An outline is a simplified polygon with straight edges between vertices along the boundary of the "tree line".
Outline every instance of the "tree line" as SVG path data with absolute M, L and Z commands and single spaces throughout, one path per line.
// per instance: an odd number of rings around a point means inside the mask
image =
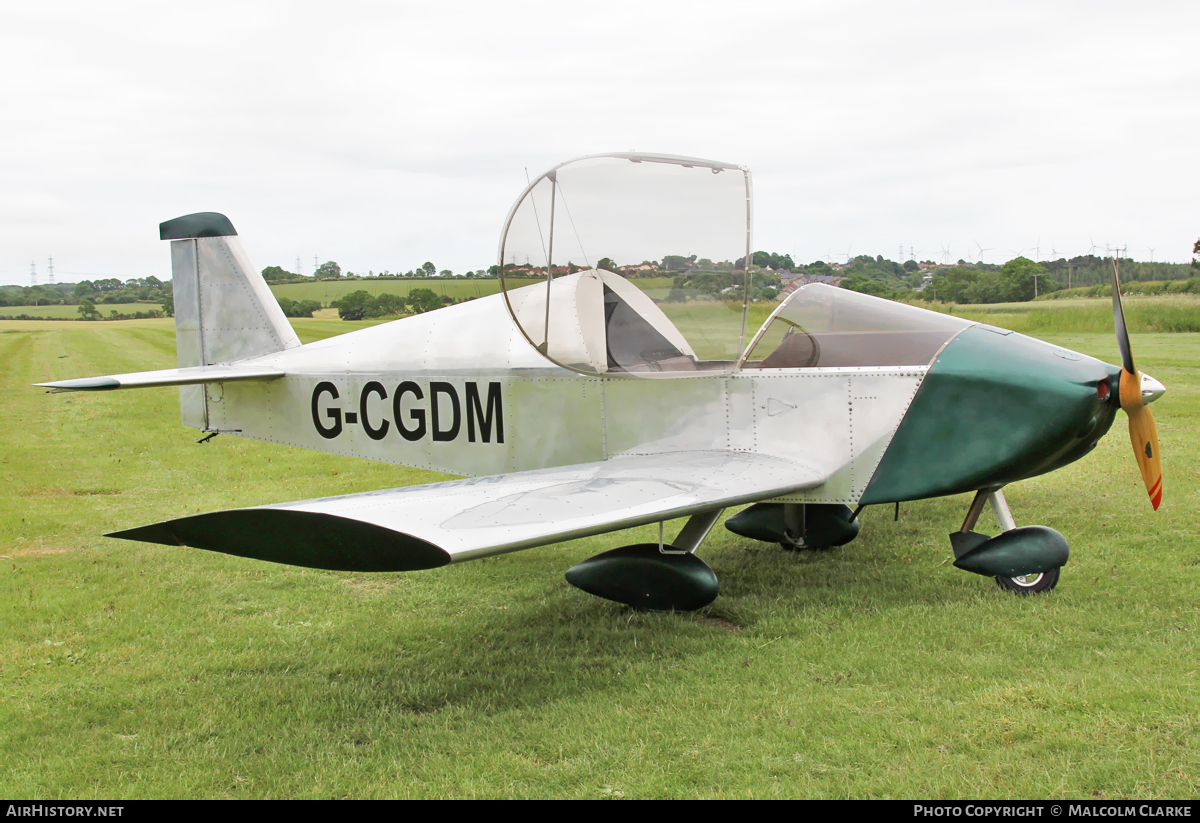
M 358 320 L 397 315 L 404 313 L 418 314 L 437 309 L 449 303 L 453 302 L 452 298 L 439 296 L 430 289 L 414 288 L 405 296 L 389 293 L 373 296 L 364 290 L 354 291 L 331 303 L 338 311 L 339 317 L 343 320 Z
M 151 276 L 146 278 L 133 278 L 122 281 L 116 278 L 85 280 L 74 283 L 40 284 L 33 286 L 11 285 L 0 287 L 0 306 L 78 305 L 86 299 L 93 304 L 124 304 L 140 302 L 163 303 L 172 301 L 172 283 Z
M 493 266 L 486 270 L 468 271 L 462 274 L 457 274 L 449 269 L 438 270 L 434 263 L 427 261 L 414 269 L 402 273 L 384 270 L 377 273 L 373 270 L 364 275 L 349 271 L 343 273 L 342 267 L 334 261 L 327 261 L 319 265 L 312 277 L 286 270 L 278 266 L 270 266 L 262 270 L 263 277 L 270 284 L 300 283 L 317 281 L 351 279 L 381 279 L 390 280 L 412 278 L 421 279 L 459 277 L 473 278 L 480 277 L 496 277 L 499 272 L 499 266 Z

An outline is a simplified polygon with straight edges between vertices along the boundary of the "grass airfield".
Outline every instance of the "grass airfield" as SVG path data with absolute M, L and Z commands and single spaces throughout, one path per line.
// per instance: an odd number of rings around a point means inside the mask
M 179 426 L 176 389 L 45 396 L 31 382 L 174 366 L 172 320 L 94 323 L 1 321 L 0 465 L 5 498 L 0 517 L 0 794 L 48 799 L 174 797 L 937 797 L 1194 798 L 1200 795 L 1200 656 L 1197 651 L 1200 335 L 1142 333 L 1132 338 L 1136 362 L 1170 389 L 1154 407 L 1164 456 L 1164 506 L 1152 512 L 1130 451 L 1123 414 L 1093 454 L 1066 469 L 1006 489 L 1017 522 L 1051 524 L 1071 540 L 1072 556 L 1056 592 L 1032 598 L 1010 597 L 990 580 L 953 569 L 947 534 L 959 526 L 970 497 L 907 503 L 894 523 L 890 505 L 866 509 L 860 539 L 831 553 L 790 553 L 716 529 L 699 552 L 721 579 L 721 596 L 707 610 L 681 615 L 639 613 L 576 591 L 562 580 L 568 566 L 613 546 L 656 539 L 652 526 L 420 573 L 350 574 L 298 569 L 199 551 L 105 539 L 101 533 L 196 512 L 435 481 L 442 475 L 222 436 L 196 446 L 197 432 Z M 1039 337 L 1112 361 L 1118 357 L 1112 333 L 1038 332 Z M 366 325 L 316 319 L 294 321 L 305 342 Z

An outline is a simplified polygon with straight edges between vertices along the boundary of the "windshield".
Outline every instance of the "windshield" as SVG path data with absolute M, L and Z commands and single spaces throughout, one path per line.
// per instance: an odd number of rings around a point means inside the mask
M 743 365 L 747 369 L 769 369 L 878 366 L 924 366 L 929 364 L 944 344 L 962 330 L 974 324 L 960 318 L 824 284 L 808 284 L 800 288 L 784 301 L 758 334 Z

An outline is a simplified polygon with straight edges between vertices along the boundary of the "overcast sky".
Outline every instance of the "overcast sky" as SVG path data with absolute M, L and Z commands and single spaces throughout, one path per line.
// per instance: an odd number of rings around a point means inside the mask
M 279 265 L 311 274 L 314 255 L 353 271 L 408 270 L 427 260 L 458 272 L 492 265 L 504 216 L 530 176 L 572 156 L 633 149 L 705 157 L 748 165 L 755 177 L 755 248 L 792 253 L 801 261 L 916 250 L 918 259 L 974 257 L 984 248 L 984 261 L 1080 253 L 1124 244 L 1135 258 L 1186 262 L 1200 231 L 1200 63 L 1195 54 L 1200 2 L 760 2 L 447 3 L 359 2 L 64 2 L 4 3 L 0 20 L 0 283 L 28 284 L 31 260 L 42 283 L 52 254 L 59 282 L 102 276 L 169 276 L 169 249 L 156 238 L 159 221 L 195 211 L 228 214 L 256 266 Z

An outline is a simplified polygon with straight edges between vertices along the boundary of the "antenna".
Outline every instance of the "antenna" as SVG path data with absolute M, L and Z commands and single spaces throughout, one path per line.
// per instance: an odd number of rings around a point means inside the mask
M 30 284 L 32 286 L 38 285 L 37 280 L 36 268 L 36 264 L 31 261 Z
M 54 274 L 53 259 L 51 255 L 48 262 L 48 277 L 49 285 L 53 286 L 55 283 Z

